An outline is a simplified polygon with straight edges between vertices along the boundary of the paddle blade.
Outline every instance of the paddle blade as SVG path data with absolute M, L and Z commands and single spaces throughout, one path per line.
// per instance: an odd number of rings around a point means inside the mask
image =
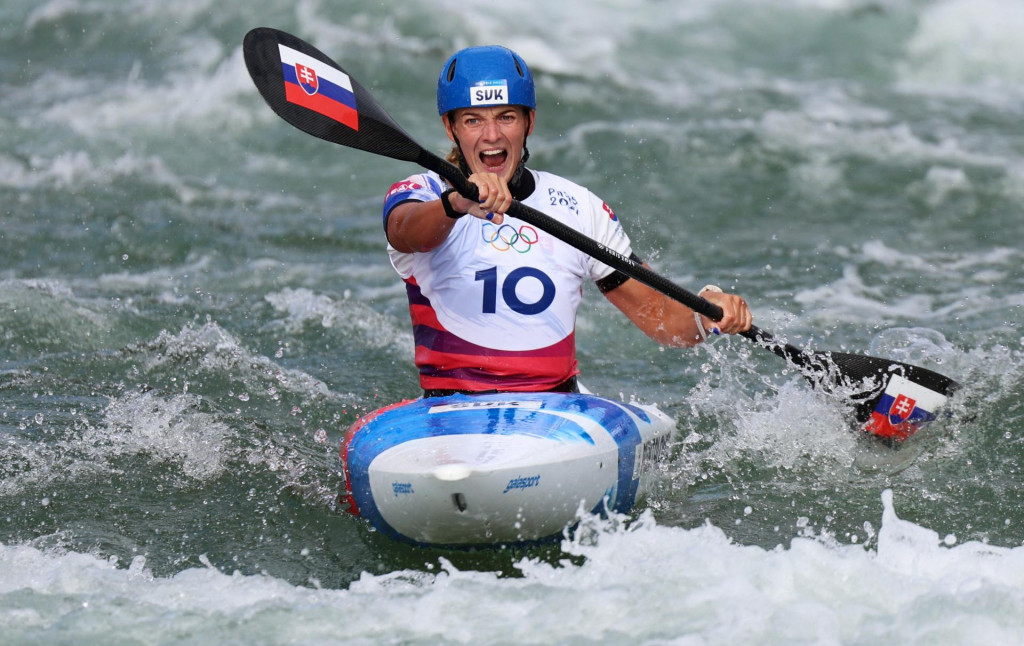
M 958 383 L 938 373 L 917 366 L 870 356 L 832 352 L 814 353 L 818 358 L 835 366 L 848 383 L 868 386 L 859 394 L 854 396 L 858 420 L 868 432 L 888 440 L 903 441 L 934 419 L 938 411 L 959 387 Z
M 335 62 L 311 45 L 292 35 L 270 28 L 257 28 L 246 34 L 243 45 L 244 58 L 250 75 L 263 98 L 278 115 L 295 127 L 316 137 L 342 145 L 405 161 L 417 162 L 423 150 L 390 116 L 363 87 Z
M 815 387 L 827 392 L 838 393 L 852 400 L 857 420 L 866 431 L 889 441 L 903 441 L 933 419 L 940 408 L 959 387 L 957 382 L 936 372 L 906 363 L 864 355 L 825 351 L 810 352 L 776 339 L 772 334 L 752 325 L 749 331 L 740 334 L 797 366 L 808 381 Z

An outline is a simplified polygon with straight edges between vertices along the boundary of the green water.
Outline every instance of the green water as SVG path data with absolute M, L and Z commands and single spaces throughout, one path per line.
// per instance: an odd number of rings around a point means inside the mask
M 442 151 L 446 145 L 432 105 L 437 68 L 452 48 L 496 40 L 519 50 L 535 69 L 540 107 L 530 163 L 585 184 L 615 207 L 641 256 L 659 271 L 691 289 L 713 281 L 748 298 L 759 325 L 806 347 L 886 356 L 938 370 L 965 384 L 943 418 L 897 453 L 857 435 L 839 403 L 812 392 L 784 362 L 737 337 L 697 351 L 662 350 L 648 341 L 590 287 L 577 324 L 583 382 L 596 393 L 657 403 L 680 421 L 676 451 L 646 505 L 660 525 L 687 531 L 710 522 L 737 545 L 774 547 L 808 534 L 871 547 L 880 525 L 879 492 L 891 487 L 900 516 L 956 539 L 1012 548 L 1022 543 L 1021 313 L 1024 156 L 1020 125 L 1024 80 L 1012 27 L 1024 21 L 1012 5 L 945 2 L 600 3 L 531 4 L 529 11 L 483 4 L 255 3 L 242 8 L 204 2 L 163 4 L 139 2 L 8 3 L 0 12 L 0 336 L 0 543 L 114 558 L 123 569 L 139 554 L 156 578 L 202 567 L 276 578 L 289 584 L 345 589 L 364 572 L 435 571 L 440 556 L 463 569 L 514 575 L 523 556 L 551 563 L 570 557 L 558 547 L 464 553 L 435 552 L 393 544 L 337 510 L 340 437 L 359 414 L 418 393 L 404 288 L 386 259 L 379 207 L 388 186 L 417 168 L 316 140 L 286 125 L 262 102 L 245 72 L 239 45 L 248 28 L 265 25 L 295 32 L 337 59 L 426 147 Z M 459 6 L 460 28 L 444 15 Z

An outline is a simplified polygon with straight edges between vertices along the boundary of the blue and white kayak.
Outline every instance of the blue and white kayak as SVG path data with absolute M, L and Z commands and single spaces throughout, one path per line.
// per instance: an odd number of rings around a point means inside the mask
M 628 512 L 649 484 L 654 467 L 666 453 L 676 422 L 653 406 L 622 403 L 590 394 L 568 393 L 501 393 L 411 400 L 385 407 L 360 419 L 349 429 L 341 450 L 347 490 L 341 497 L 350 512 L 366 518 L 377 530 L 398 540 L 421 545 L 460 546 L 530 542 L 558 536 L 577 520 L 578 510 Z

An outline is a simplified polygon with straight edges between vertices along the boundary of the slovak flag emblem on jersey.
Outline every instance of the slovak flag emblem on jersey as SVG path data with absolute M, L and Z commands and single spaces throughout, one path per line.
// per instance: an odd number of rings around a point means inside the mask
M 607 203 L 602 203 L 602 207 L 609 216 L 612 221 L 617 221 L 618 219 L 616 215 L 613 210 L 609 207 Z
M 299 86 L 309 95 L 313 95 L 317 93 L 319 86 L 318 78 L 316 74 L 315 70 L 300 63 L 295 63 L 295 70 L 296 76 Z

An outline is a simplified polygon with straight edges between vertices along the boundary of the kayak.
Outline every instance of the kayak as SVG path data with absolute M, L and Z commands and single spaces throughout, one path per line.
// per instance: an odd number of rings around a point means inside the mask
M 629 512 L 651 484 L 654 468 L 667 454 L 676 422 L 652 405 L 629 404 L 586 393 L 496 393 L 407 400 L 379 409 L 354 422 L 340 448 L 346 488 L 340 500 L 348 512 L 367 519 L 375 529 L 395 539 L 422 546 L 457 547 L 535 542 L 558 537 L 576 522 L 581 512 Z

